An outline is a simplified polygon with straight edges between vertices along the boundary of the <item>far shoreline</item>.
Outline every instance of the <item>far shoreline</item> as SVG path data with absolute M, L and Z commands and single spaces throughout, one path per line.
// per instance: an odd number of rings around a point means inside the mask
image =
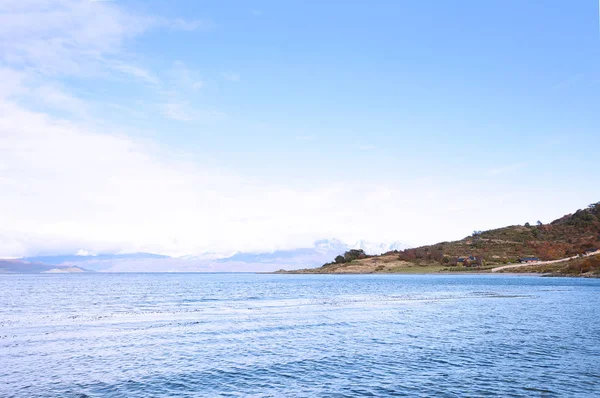
M 483 275 L 506 276 L 516 276 L 521 277 L 528 276 L 541 277 L 560 278 L 562 277 L 567 278 L 600 279 L 600 275 L 590 275 L 586 274 L 578 275 L 561 274 L 530 272 L 490 272 L 480 271 L 432 272 L 378 272 L 368 272 L 364 273 L 350 272 L 333 272 L 329 273 L 325 272 L 316 272 L 277 271 L 273 272 L 261 272 L 256 274 L 283 275 L 408 275 L 431 276 L 442 275 L 446 276 L 451 275 L 463 276 L 470 275 Z

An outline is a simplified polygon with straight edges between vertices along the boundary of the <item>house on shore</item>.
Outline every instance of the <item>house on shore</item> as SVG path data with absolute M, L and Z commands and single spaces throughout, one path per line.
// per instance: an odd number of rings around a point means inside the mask
M 518 262 L 523 264 L 526 263 L 536 263 L 540 261 L 540 259 L 536 257 L 524 257 L 518 259 Z
M 457 260 L 457 265 L 473 266 L 477 264 L 478 258 L 474 256 L 471 256 L 467 257 L 458 257 Z

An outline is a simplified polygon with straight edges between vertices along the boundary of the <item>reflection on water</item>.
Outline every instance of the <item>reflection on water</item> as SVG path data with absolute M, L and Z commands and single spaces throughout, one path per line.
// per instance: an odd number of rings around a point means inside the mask
M 0 397 L 122 397 L 201 396 L 310 397 L 423 396 L 455 397 L 470 396 L 528 397 L 533 396 L 600 396 L 600 280 L 498 276 L 293 275 L 207 274 L 88 274 L 80 275 L 0 275 Z

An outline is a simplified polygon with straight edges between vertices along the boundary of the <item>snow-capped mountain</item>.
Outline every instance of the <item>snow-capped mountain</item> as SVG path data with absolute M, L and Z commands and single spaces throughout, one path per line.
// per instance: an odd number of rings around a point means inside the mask
M 383 243 L 376 243 L 360 240 L 353 244 L 347 244 L 337 238 L 316 240 L 311 247 L 306 247 L 257 253 L 239 252 L 232 254 L 222 254 L 209 252 L 191 256 L 173 257 L 163 255 L 147 253 L 113 254 L 104 254 L 82 255 L 84 254 L 29 257 L 21 260 L 54 265 L 68 266 L 79 266 L 91 270 L 109 272 L 266 272 L 285 269 L 315 268 L 332 261 L 337 256 L 351 249 L 362 249 L 368 254 L 379 254 L 392 250 L 402 250 L 409 247 L 401 242 Z
M 349 246 L 343 242 L 337 239 L 333 238 L 334 239 L 324 239 L 318 240 L 314 242 L 314 248 L 320 251 L 331 251 L 348 250 Z
M 364 240 L 360 240 L 352 246 L 352 249 L 360 249 L 364 250 L 366 254 L 375 255 L 381 254 L 390 251 L 398 250 L 399 251 L 409 248 L 409 246 L 401 242 L 397 241 L 389 243 L 379 243 L 369 242 Z
M 283 250 L 280 250 L 268 253 L 245 253 L 241 252 L 229 257 L 218 259 L 217 262 L 224 265 L 239 265 L 246 264 L 248 269 L 253 268 L 259 268 L 262 270 L 267 270 L 309 268 L 317 267 L 332 261 L 337 256 L 351 249 L 363 249 L 365 253 L 374 255 L 384 253 L 393 250 L 403 250 L 409 246 L 400 242 L 384 243 L 375 243 L 361 240 L 353 244 L 347 244 L 338 239 L 323 239 L 315 241 L 312 247 Z

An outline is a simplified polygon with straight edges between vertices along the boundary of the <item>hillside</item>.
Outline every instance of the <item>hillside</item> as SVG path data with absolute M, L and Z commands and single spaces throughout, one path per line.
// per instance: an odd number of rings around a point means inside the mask
M 542 261 L 562 259 L 584 253 L 587 249 L 600 248 L 600 202 L 560 218 L 548 224 L 543 224 L 539 222 L 535 225 L 516 225 L 485 231 L 476 231 L 471 235 L 459 241 L 445 242 L 399 251 L 388 252 L 379 256 L 369 256 L 359 251 L 354 253 L 347 252 L 347 257 L 339 256 L 331 263 L 326 264 L 320 268 L 301 270 L 296 272 L 317 273 L 430 272 L 449 271 L 484 271 L 505 264 L 512 264 L 524 257 L 537 257 Z M 600 264 L 592 261 L 587 272 L 591 273 L 600 272 Z M 470 257 L 471 261 L 460 263 L 456 259 Z M 523 268 L 513 272 L 524 272 Z

